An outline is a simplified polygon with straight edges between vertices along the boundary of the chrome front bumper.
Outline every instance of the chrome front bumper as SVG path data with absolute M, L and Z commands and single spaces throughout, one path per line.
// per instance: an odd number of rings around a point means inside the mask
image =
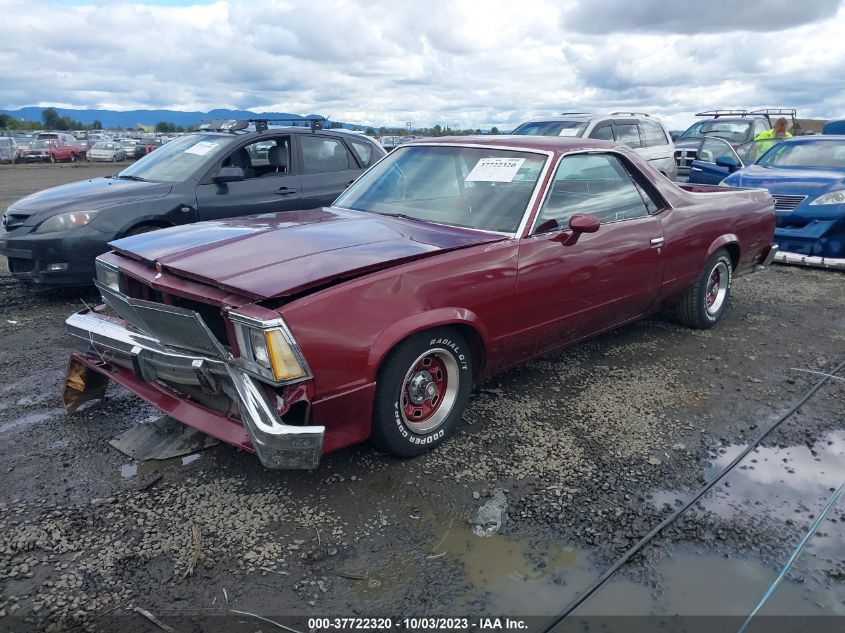
M 817 256 L 808 256 L 795 253 L 781 252 L 776 255 L 774 259 L 778 263 L 802 265 L 806 266 L 845 270 L 845 258 L 828 258 Z
M 105 363 L 132 370 L 137 379 L 147 382 L 161 382 L 177 392 L 180 384 L 198 387 L 205 393 L 223 394 L 238 405 L 241 420 L 257 455 L 264 466 L 272 469 L 313 468 L 319 465 L 325 431 L 324 426 L 297 426 L 285 424 L 259 383 L 228 359 L 214 358 L 168 347 L 152 336 L 140 333 L 124 326 L 122 321 L 88 310 L 70 316 L 66 321 L 67 330 L 89 358 L 95 358 Z

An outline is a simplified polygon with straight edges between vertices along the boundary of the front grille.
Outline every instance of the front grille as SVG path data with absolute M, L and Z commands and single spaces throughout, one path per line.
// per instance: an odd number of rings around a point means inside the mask
M 34 260 L 18 258 L 9 258 L 8 263 L 9 271 L 12 273 L 30 273 L 34 271 L 36 267 L 36 261 Z
M 674 155 L 676 164 L 681 168 L 689 168 L 691 164 L 697 157 L 697 150 L 689 150 L 684 149 L 680 150 L 675 150 Z
M 29 216 L 28 214 L 16 214 L 6 212 L 3 217 L 3 226 L 7 231 L 11 231 L 24 223 Z
M 202 320 L 217 340 L 217 341 L 225 346 L 229 346 L 229 337 L 225 319 L 221 310 L 218 306 L 197 301 L 170 294 L 151 288 L 140 282 L 125 275 L 121 275 L 121 285 L 128 298 L 144 300 L 153 304 L 161 304 L 165 307 L 169 305 L 196 313 Z M 153 325 L 143 316 L 143 322 L 147 327 L 141 329 L 152 329 Z M 125 320 L 133 321 L 124 316 Z M 150 317 L 155 318 L 156 314 Z
M 203 326 L 202 319 L 197 313 L 173 306 L 140 300 L 130 300 L 129 303 L 152 334 L 164 344 L 215 356 L 219 354 L 217 342 Z
M 795 195 L 773 195 L 775 202 L 775 208 L 781 210 L 786 210 L 790 211 L 795 209 L 805 200 L 807 196 Z

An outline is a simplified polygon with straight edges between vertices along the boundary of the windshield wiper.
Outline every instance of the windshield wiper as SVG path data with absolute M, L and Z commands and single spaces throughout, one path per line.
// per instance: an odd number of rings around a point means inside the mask
M 126 175 L 118 174 L 117 173 L 116 178 L 123 179 L 128 179 L 136 181 L 144 182 L 148 182 L 148 180 L 139 176 L 131 175 Z

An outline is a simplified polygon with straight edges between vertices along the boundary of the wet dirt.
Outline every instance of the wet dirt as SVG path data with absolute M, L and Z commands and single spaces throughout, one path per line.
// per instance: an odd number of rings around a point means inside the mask
M 185 464 L 130 464 L 137 475 L 121 475 L 129 460 L 107 441 L 157 412 L 117 387 L 110 387 L 103 401 L 88 404 L 74 417 L 64 414 L 58 396 L 70 345 L 63 335 L 63 318 L 96 296 L 89 292 L 31 294 L 0 273 L 0 548 L 0 617 L 22 628 L 150 631 L 147 619 L 116 606 L 137 604 L 164 618 L 180 609 L 219 610 L 222 606 L 265 615 L 555 613 L 684 498 L 819 378 L 790 368 L 826 372 L 845 356 L 845 274 L 777 266 L 761 274 L 736 280 L 726 318 L 713 330 L 696 333 L 678 325 L 670 315 L 658 315 L 504 374 L 475 390 L 457 435 L 438 450 L 412 460 L 392 459 L 365 445 L 328 455 L 314 472 L 270 472 L 252 456 L 224 444 Z M 845 382 L 832 379 L 751 458 L 757 459 L 695 508 L 582 607 L 586 613 L 748 612 L 777 573 L 839 475 L 845 422 Z M 837 509 L 797 562 L 797 576 L 784 582 L 770 606 L 784 611 L 838 613 L 842 603 L 842 508 Z M 51 184 L 71 170 L 29 169 L 0 172 L 0 202 Z M 500 530 L 487 539 L 471 532 L 478 512 L 498 488 L 507 491 L 507 513 Z M 195 554 L 194 525 L 204 537 L 193 574 L 185 575 Z

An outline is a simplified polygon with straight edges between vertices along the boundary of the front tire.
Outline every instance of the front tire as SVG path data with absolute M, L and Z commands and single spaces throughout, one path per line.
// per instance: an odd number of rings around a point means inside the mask
M 75 163 L 77 162 L 77 158 L 76 154 L 72 153 L 71 153 L 70 157 L 70 161 L 71 163 Z
M 399 456 L 408 457 L 418 455 L 441 444 L 453 434 L 466 406 L 472 384 L 472 360 L 470 350 L 464 338 L 452 328 L 443 327 L 416 334 L 397 345 L 382 363 L 378 373 L 373 417 L 372 442 L 383 451 Z
M 710 329 L 720 320 L 727 308 L 732 282 L 733 263 L 730 256 L 725 249 L 718 249 L 707 261 L 694 282 L 676 308 L 677 317 L 682 324 L 699 329 Z

